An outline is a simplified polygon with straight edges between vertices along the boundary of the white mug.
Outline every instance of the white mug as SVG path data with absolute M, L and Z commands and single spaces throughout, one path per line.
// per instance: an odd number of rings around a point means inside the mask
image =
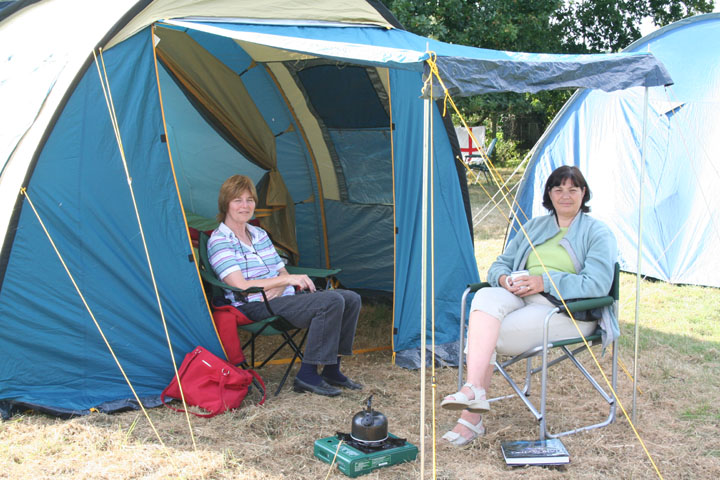
M 513 282 L 519 278 L 526 276 L 529 276 L 529 271 L 527 270 L 520 270 L 518 271 L 514 271 L 507 275 L 506 278 L 505 282 L 507 287 L 509 288 L 511 287 L 510 280 L 514 281 Z

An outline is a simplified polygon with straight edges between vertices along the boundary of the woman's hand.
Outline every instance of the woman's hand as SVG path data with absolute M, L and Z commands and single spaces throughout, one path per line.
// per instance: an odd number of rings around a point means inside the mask
M 267 299 L 270 300 L 275 298 L 281 296 L 285 290 L 286 286 L 279 286 L 281 287 L 277 287 L 269 289 L 265 289 L 265 294 Z
M 313 292 L 316 290 L 315 285 L 312 281 L 307 275 L 301 274 L 288 274 L 287 276 L 283 276 L 283 278 L 286 278 L 289 285 L 297 287 L 301 290 L 307 290 Z
M 501 275 L 498 279 L 499 285 L 507 290 L 511 293 L 518 295 L 525 290 L 519 286 L 518 280 L 513 281 L 509 275 Z
M 513 289 L 512 285 L 509 285 L 509 277 L 510 276 L 502 274 L 498 279 L 498 284 L 503 288 L 514 294 L 515 293 Z
M 533 275 L 531 276 L 525 276 L 519 277 L 514 280 L 510 280 L 508 285 L 504 283 L 506 289 L 517 296 L 522 298 L 534 294 L 544 292 L 544 283 L 543 276 Z

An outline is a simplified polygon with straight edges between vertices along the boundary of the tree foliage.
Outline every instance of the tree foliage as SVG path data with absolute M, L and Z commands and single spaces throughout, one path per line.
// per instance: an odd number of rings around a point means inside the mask
M 634 0 L 606 1 L 573 1 L 564 3 L 555 13 L 555 30 L 561 39 L 563 52 L 574 53 L 594 53 L 619 51 L 641 37 L 640 26 L 644 19 L 649 18 L 655 26 L 663 26 L 695 14 L 711 12 L 713 8 L 713 0 Z
M 414 33 L 446 42 L 499 50 L 554 53 L 591 53 L 619 51 L 641 37 L 639 28 L 644 18 L 650 18 L 656 26 L 663 26 L 694 14 L 712 12 L 713 0 L 532 0 L 491 0 L 479 1 L 457 0 L 386 0 L 386 5 L 406 29 Z M 493 131 L 503 119 L 511 115 L 531 116 L 540 124 L 542 131 L 570 96 L 571 91 L 554 91 L 535 94 L 488 94 L 457 101 L 464 114 L 474 123 L 486 122 Z

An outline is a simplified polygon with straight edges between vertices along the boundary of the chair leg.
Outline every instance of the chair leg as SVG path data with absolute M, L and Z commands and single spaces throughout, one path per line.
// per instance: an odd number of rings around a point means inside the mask
M 256 362 L 255 361 L 255 341 L 262 333 L 268 326 L 266 325 L 256 332 L 252 333 L 250 339 L 242 346 L 243 352 L 250 344 L 251 352 L 251 364 L 253 369 L 255 369 Z M 266 362 L 264 362 L 260 367 L 264 366 Z
M 547 381 L 548 357 L 549 323 L 552 316 L 560 310 L 558 307 L 549 312 L 544 320 L 542 351 L 541 390 L 540 407 L 541 418 L 539 419 L 540 425 L 540 440 L 545 440 L 547 432 L 546 425 L 546 403 Z
M 586 368 L 579 362 L 575 356 L 576 353 L 588 349 L 584 346 L 579 348 L 571 352 L 566 346 L 561 346 L 564 351 L 564 357 L 569 358 L 588 381 L 602 397 L 608 405 L 609 409 L 607 418 L 601 422 L 553 434 L 548 431 L 544 415 L 541 424 L 541 439 L 548 438 L 555 438 L 606 426 L 614 422 L 616 415 L 616 400 L 612 392 L 608 393 L 599 384 L 590 374 Z M 611 384 L 612 390 L 616 392 L 617 384 L 617 339 L 613 342 Z
M 530 396 L 531 392 L 530 394 L 533 368 L 532 370 L 532 357 L 528 357 L 526 361 L 526 370 L 525 385 L 523 390 L 524 396 Z
M 466 288 L 463 293 L 461 301 L 461 313 L 459 331 L 458 375 L 458 390 L 459 392 L 463 385 L 463 372 L 465 360 L 464 350 L 465 332 L 465 326 L 467 297 L 470 292 L 470 288 Z
M 267 356 L 266 360 L 261 364 L 259 368 L 261 368 L 267 364 L 279 351 L 287 345 L 294 351 L 298 348 L 294 342 L 294 338 L 300 330 L 295 330 L 291 335 L 286 332 L 283 333 L 284 342 L 274 350 L 271 354 Z
M 243 346 L 243 350 L 248 344 L 250 344 L 251 352 L 251 362 L 250 362 L 253 369 L 255 368 L 255 335 L 251 335 L 251 337 L 249 341 Z
M 521 389 L 497 360 L 495 366 L 496 370 L 502 375 L 517 395 L 536 418 L 536 420 L 540 421 L 542 416 L 536 407 L 532 403 Z M 509 396 L 494 398 L 489 401 L 495 401 L 507 398 L 515 395 L 510 395 Z
M 274 394 L 276 396 L 279 394 L 283 387 L 295 362 L 299 358 L 302 362 L 302 355 L 301 351 L 306 339 L 309 330 L 306 329 L 304 334 L 301 340 L 299 345 L 295 345 L 294 341 L 292 341 L 292 337 L 286 340 L 286 344 L 289 340 L 291 346 L 294 350 L 294 354 L 289 364 L 279 385 Z

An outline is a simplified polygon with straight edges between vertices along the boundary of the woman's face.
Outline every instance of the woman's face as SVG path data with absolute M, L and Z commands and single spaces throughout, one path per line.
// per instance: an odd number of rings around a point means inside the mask
M 571 180 L 566 178 L 560 186 L 551 187 L 550 193 L 550 198 L 557 215 L 563 217 L 574 217 L 580 209 L 585 191 L 584 188 L 576 187 Z
M 239 197 L 234 199 L 229 202 L 228 208 L 225 219 L 226 224 L 229 222 L 238 225 L 243 225 L 253 218 L 255 207 L 255 201 L 252 195 L 248 190 L 241 193 Z

